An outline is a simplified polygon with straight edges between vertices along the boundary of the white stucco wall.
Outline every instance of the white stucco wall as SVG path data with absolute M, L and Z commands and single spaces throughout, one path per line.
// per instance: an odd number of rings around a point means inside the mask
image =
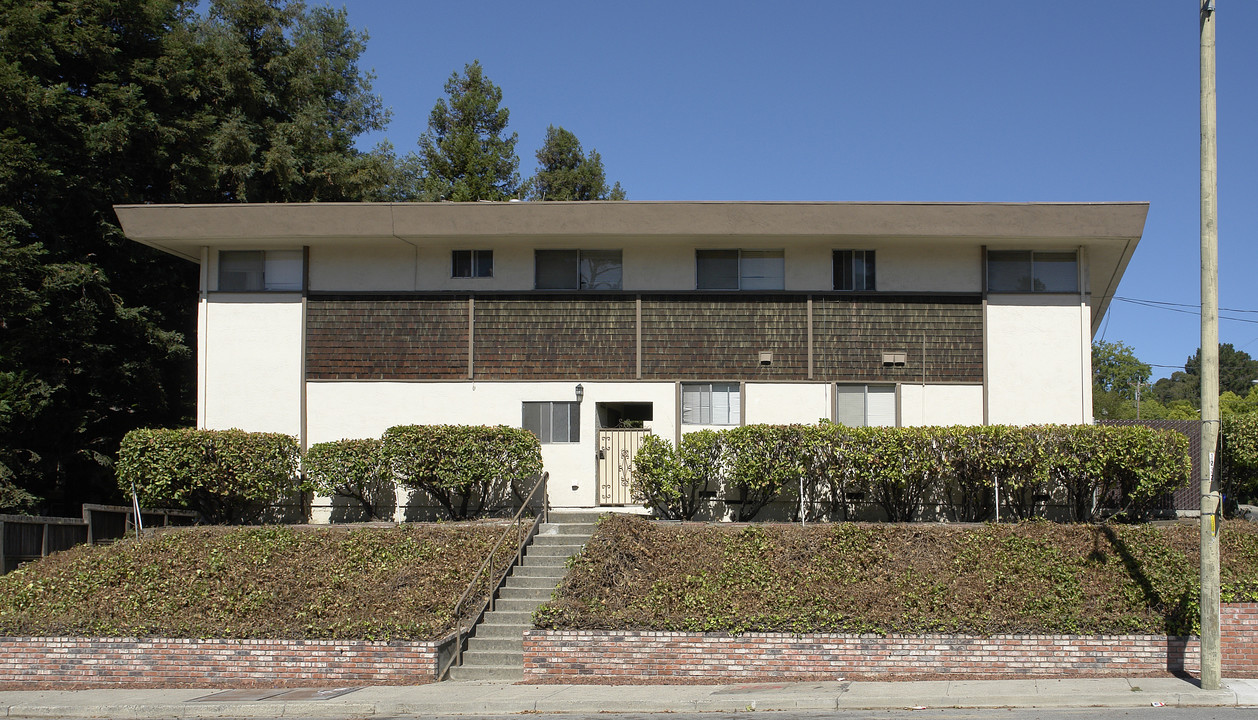
M 820 418 L 832 418 L 832 383 L 746 383 L 745 424 L 816 424 Z
M 498 424 L 521 427 L 523 401 L 574 401 L 576 381 L 525 383 L 499 382 L 344 382 L 311 382 L 307 384 L 308 436 L 310 444 L 347 438 L 379 437 L 388 427 L 404 424 Z M 584 393 L 581 409 L 581 442 L 544 444 L 542 450 L 544 464 L 551 477 L 550 487 L 551 503 L 558 507 L 588 507 L 596 503 L 596 451 L 597 433 L 596 404 L 602 402 L 653 403 L 653 420 L 647 423 L 654 433 L 672 441 L 676 432 L 674 383 L 614 383 L 582 382 Z
M 370 243 L 364 241 L 345 245 L 312 247 L 309 252 L 309 269 L 308 288 L 317 291 L 406 291 L 418 289 L 417 266 L 417 252 L 415 247 L 401 241 L 386 243 Z
M 918 426 L 983 425 L 983 389 L 981 385 L 964 385 L 922 384 L 902 383 L 899 389 L 901 426 Z
M 251 431 L 281 432 L 299 436 L 301 428 L 302 354 L 303 313 L 301 295 L 292 293 L 211 295 L 201 306 L 200 368 L 199 415 L 202 425 L 209 429 L 238 428 Z
M 1091 423 L 1090 309 L 1075 295 L 990 295 L 986 311 L 987 374 L 988 380 L 988 422 L 992 424 Z
M 690 291 L 696 289 L 695 249 L 784 250 L 786 291 L 829 291 L 833 289 L 833 251 L 837 249 L 876 250 L 878 291 L 977 292 L 981 289 L 981 255 L 980 248 L 933 241 L 893 240 L 876 243 L 848 237 L 816 238 L 790 241 L 767 239 L 757 242 L 707 238 L 654 239 L 599 237 L 583 241 L 525 244 L 509 239 L 484 239 L 458 243 L 429 240 L 418 246 L 398 240 L 363 240 L 341 246 L 317 246 L 310 249 L 309 288 L 316 291 L 532 291 L 534 284 L 534 248 L 572 248 L 621 249 L 623 265 L 622 288 L 626 291 Z M 494 276 L 490 278 L 451 278 L 451 250 L 492 250 L 494 254 Z M 216 274 L 216 263 L 209 270 Z

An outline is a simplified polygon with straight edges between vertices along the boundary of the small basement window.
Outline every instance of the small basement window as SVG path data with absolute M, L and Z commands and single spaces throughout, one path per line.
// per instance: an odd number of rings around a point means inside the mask
M 266 251 L 251 250 L 247 251 L 220 251 L 218 257 L 218 291 L 238 292 L 285 291 L 301 291 L 303 287 L 304 254 L 302 250 L 270 250 Z

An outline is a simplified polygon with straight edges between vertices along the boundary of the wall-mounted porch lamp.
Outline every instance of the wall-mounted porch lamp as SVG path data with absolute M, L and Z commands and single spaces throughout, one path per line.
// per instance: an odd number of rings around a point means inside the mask
M 582 402 L 584 394 L 584 389 L 582 384 L 578 384 L 575 388 L 575 395 L 577 403 Z

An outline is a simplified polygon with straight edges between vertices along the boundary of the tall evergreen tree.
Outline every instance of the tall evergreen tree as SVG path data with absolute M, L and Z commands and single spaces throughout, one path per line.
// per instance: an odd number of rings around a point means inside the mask
M 430 114 L 428 129 L 419 140 L 422 175 L 420 198 L 429 201 L 448 201 L 507 200 L 516 196 L 519 188 L 518 159 L 515 150 L 517 134 L 505 135 L 510 111 L 502 105 L 502 91 L 487 78 L 478 60 L 465 66 L 463 74 L 453 73 L 444 87 L 448 97 L 438 100 Z
M 374 197 L 396 180 L 398 169 L 390 152 L 356 152 L 351 143 L 361 132 L 382 127 L 387 118 L 357 62 L 366 36 L 348 29 L 344 11 L 306 7 L 297 0 L 211 0 L 206 16 L 197 16 L 193 0 L 0 0 L 0 315 L 0 477 L 44 499 L 43 511 L 76 512 L 79 502 L 114 499 L 111 463 L 121 436 L 134 427 L 177 424 L 191 420 L 194 375 L 190 351 L 197 272 L 193 265 L 125 240 L 111 208 L 117 203 L 348 200 Z
M 573 133 L 562 127 L 552 126 L 548 127 L 545 141 L 535 155 L 539 164 L 537 172 L 526 184 L 526 194 L 531 200 L 556 201 L 624 200 L 627 196 L 617 181 L 612 188 L 608 188 L 601 156 L 593 149 L 586 156 L 579 141 Z

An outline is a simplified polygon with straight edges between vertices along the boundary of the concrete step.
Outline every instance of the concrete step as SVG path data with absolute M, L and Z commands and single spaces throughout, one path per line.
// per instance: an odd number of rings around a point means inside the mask
M 532 543 L 532 547 L 556 545 L 574 545 L 583 546 L 588 540 L 591 534 L 585 533 L 573 533 L 571 534 L 543 535 L 536 535 Z
M 524 564 L 520 567 L 526 567 L 545 568 L 553 571 L 557 570 L 566 573 L 568 556 L 560 555 L 535 555 L 531 558 L 526 558 Z
M 449 672 L 449 679 L 453 681 L 498 681 L 507 682 L 523 680 L 523 669 L 522 664 L 517 667 L 503 667 L 470 666 L 452 667 Z
M 549 595 L 545 598 L 520 598 L 516 599 L 508 598 L 505 599 L 501 598 L 496 601 L 493 613 L 502 612 L 526 611 L 531 613 L 533 611 L 544 602 L 549 599 Z
M 531 622 L 526 625 L 487 622 L 480 623 L 475 630 L 475 637 L 487 639 L 512 638 L 517 639 L 522 641 L 524 631 L 532 626 Z
M 485 622 L 491 622 L 497 624 L 527 625 L 532 626 L 532 611 L 502 610 L 487 614 Z
M 594 510 L 556 510 L 548 513 L 547 520 L 549 524 L 591 524 L 597 522 L 605 512 Z
M 567 544 L 559 545 L 533 544 L 528 549 L 525 556 L 527 558 L 533 558 L 545 556 L 555 556 L 565 558 L 574 554 L 583 548 L 583 544 Z
M 557 585 L 556 579 L 549 577 L 517 577 L 513 576 L 508 578 L 503 588 L 518 589 L 540 589 L 553 590 Z
M 462 667 L 477 666 L 504 666 L 523 667 L 522 645 L 519 651 L 505 650 L 490 650 L 474 652 L 464 652 Z
M 518 636 L 504 637 L 474 637 L 469 639 L 467 649 L 464 653 L 497 652 L 523 652 L 522 634 Z
M 537 588 L 505 587 L 498 593 L 498 601 L 507 600 L 528 600 L 538 603 L 547 601 L 552 597 L 554 586 L 550 588 Z
M 596 523 L 576 522 L 551 522 L 549 523 L 544 523 L 539 526 L 538 536 L 555 536 L 591 534 L 596 526 Z
M 550 565 L 537 564 L 518 566 L 514 569 L 510 577 L 547 578 L 552 578 L 557 581 L 566 575 L 566 567 L 561 563 L 548 564 Z

